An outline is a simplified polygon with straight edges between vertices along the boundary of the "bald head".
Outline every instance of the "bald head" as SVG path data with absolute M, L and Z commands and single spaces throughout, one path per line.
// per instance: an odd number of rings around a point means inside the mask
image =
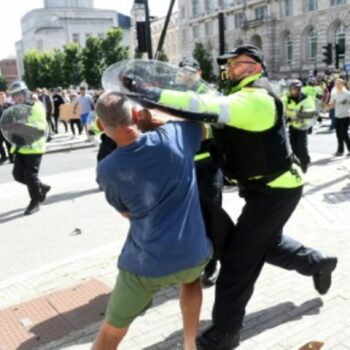
M 99 98 L 96 105 L 96 112 L 104 127 L 107 128 L 120 128 L 127 127 L 133 125 L 132 111 L 132 107 L 131 102 L 124 97 L 122 97 L 117 93 L 113 91 L 109 91 L 102 94 Z

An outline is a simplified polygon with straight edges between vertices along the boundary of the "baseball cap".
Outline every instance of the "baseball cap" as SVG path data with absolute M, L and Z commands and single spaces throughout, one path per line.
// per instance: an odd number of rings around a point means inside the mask
M 196 72 L 201 70 L 199 62 L 195 59 L 191 57 L 185 57 L 180 61 L 179 66 L 181 68 L 183 68 L 192 72 Z
M 217 64 L 222 65 L 226 64 L 227 60 L 244 54 L 252 58 L 257 62 L 261 64 L 264 64 L 264 59 L 262 51 L 258 48 L 252 45 L 242 45 L 235 48 L 231 51 L 230 52 L 220 56 L 217 59 Z

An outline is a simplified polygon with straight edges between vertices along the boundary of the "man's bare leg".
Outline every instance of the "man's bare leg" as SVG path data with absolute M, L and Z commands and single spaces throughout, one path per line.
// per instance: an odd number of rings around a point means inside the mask
M 91 350 L 116 350 L 122 340 L 126 334 L 129 328 L 116 328 L 110 325 L 105 321 L 104 321 L 101 327 L 93 345 Z
M 198 278 L 197 280 L 189 284 L 182 284 L 180 292 L 180 305 L 183 319 L 184 339 L 184 350 L 196 350 L 196 337 L 198 329 L 199 319 L 202 301 L 202 291 L 200 281 Z

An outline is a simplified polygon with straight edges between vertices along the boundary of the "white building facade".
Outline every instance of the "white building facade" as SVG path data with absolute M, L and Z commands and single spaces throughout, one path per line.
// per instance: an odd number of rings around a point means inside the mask
M 17 62 L 19 70 L 19 75 L 23 77 L 23 56 L 26 50 L 35 49 L 39 51 L 50 51 L 56 48 L 61 48 L 66 44 L 75 42 L 83 47 L 87 38 L 93 36 L 103 38 L 109 28 L 118 27 L 120 17 L 115 10 L 103 10 L 94 8 L 93 0 L 44 0 L 44 8 L 32 10 L 22 17 L 21 21 L 22 39 L 16 43 L 16 48 Z M 130 36 L 130 28 L 122 28 L 124 33 L 123 45 L 129 46 Z
M 327 43 L 336 44 L 343 48 L 340 57 L 340 69 L 345 63 L 350 62 L 350 9 L 349 0 L 178 0 L 179 22 L 180 33 L 179 38 L 182 55 L 191 55 L 196 42 L 201 42 L 209 48 L 214 59 L 219 53 L 218 15 L 220 11 L 224 13 L 225 21 L 225 49 L 229 50 L 242 43 L 250 43 L 259 47 L 263 50 L 270 74 L 274 78 L 307 76 L 312 71 L 316 70 L 322 72 L 329 68 L 334 68 L 334 58 L 332 65 L 328 66 L 322 62 L 324 47 Z

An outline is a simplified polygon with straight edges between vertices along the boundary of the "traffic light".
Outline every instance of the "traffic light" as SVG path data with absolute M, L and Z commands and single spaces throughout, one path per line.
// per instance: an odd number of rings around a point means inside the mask
M 136 31 L 138 46 L 138 50 L 140 53 L 147 52 L 148 50 L 147 40 L 146 31 L 146 23 L 144 22 L 136 22 Z
M 330 43 L 326 44 L 328 45 L 322 46 L 323 51 L 322 54 L 324 57 L 325 58 L 321 61 L 328 65 L 331 65 L 332 63 L 332 44 Z

